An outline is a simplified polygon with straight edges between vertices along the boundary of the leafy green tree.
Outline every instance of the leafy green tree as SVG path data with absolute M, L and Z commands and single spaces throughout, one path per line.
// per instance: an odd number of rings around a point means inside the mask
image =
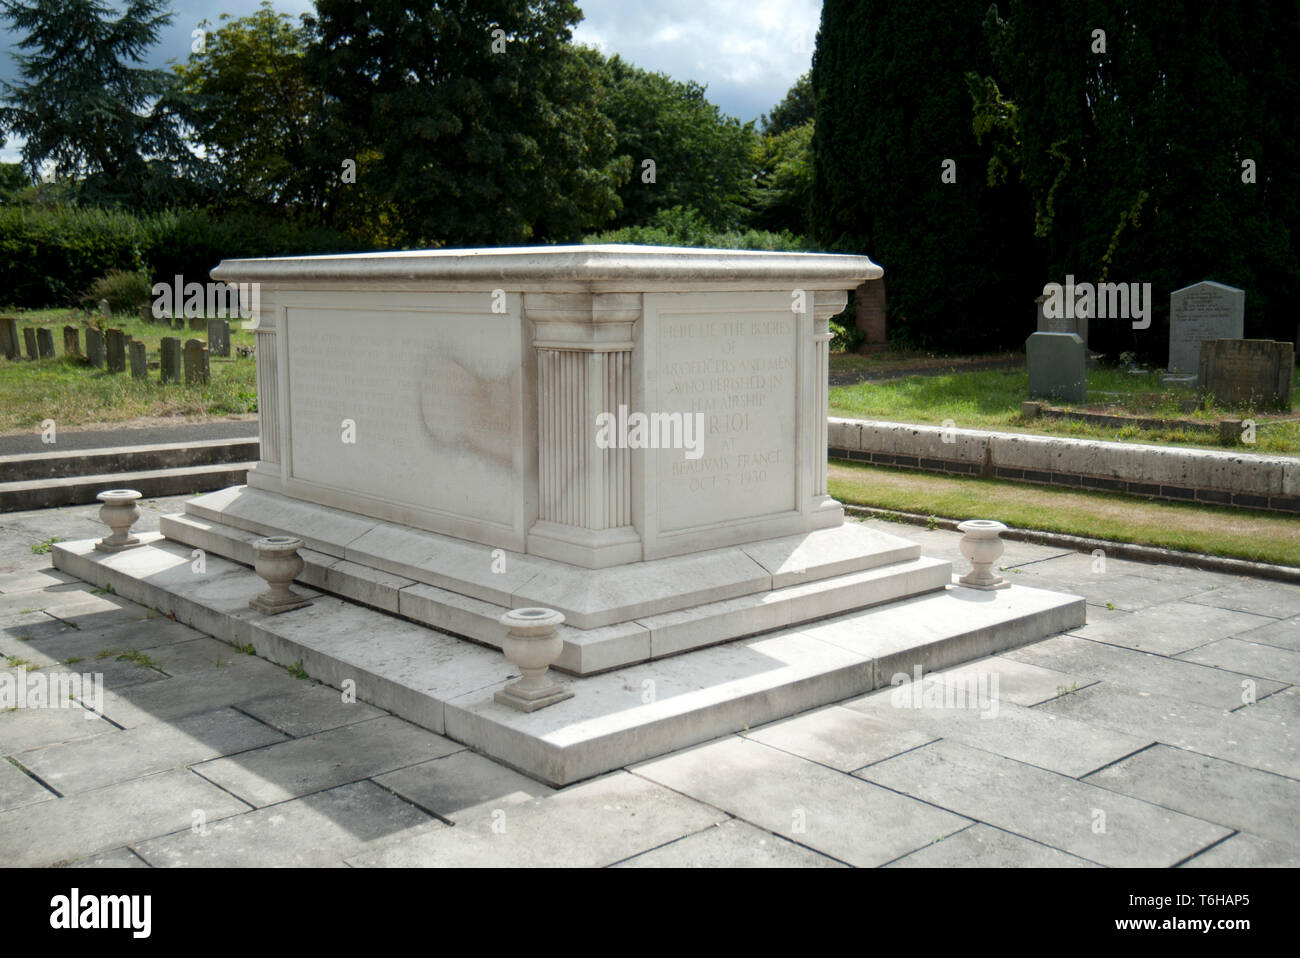
M 810 72 L 802 75 L 770 113 L 763 116 L 761 122 L 763 134 L 776 136 L 807 124 L 814 119 L 815 109 L 815 100 Z
M 628 170 L 615 156 L 612 126 L 599 109 L 600 78 L 570 44 L 570 28 L 582 18 L 577 6 L 567 0 L 318 0 L 308 61 L 309 72 L 327 98 L 326 148 L 340 177 L 345 160 L 356 162 L 356 189 L 383 210 L 393 241 L 408 244 L 481 245 L 569 239 L 606 222 L 617 208 L 616 187 Z
M 1035 226 L 1046 250 L 1045 282 L 1073 274 L 1080 280 L 1153 283 L 1156 321 L 1149 330 L 1134 330 L 1126 319 L 1094 320 L 1090 327 L 1091 345 L 1111 353 L 1131 348 L 1163 364 L 1169 291 L 1209 277 L 1245 288 L 1248 336 L 1295 337 L 1294 291 L 1300 278 L 1295 224 L 1300 221 L 1300 4 L 1248 2 L 1210 7 L 1186 2 L 1134 5 L 1114 0 L 1012 0 L 992 9 L 985 24 L 993 57 L 993 76 L 981 78 L 985 119 L 999 114 L 1008 168 L 1018 168 L 1035 211 Z M 1245 182 L 1249 159 L 1254 182 Z
M 24 138 L 22 163 L 33 178 L 48 166 L 56 178 L 80 178 L 82 198 L 96 202 L 159 206 L 182 198 L 186 191 L 179 177 L 193 158 L 182 136 L 175 80 L 167 71 L 137 67 L 171 17 L 164 0 L 128 0 L 121 14 L 98 0 L 0 0 L 0 13 L 22 37 L 17 46 L 28 52 L 17 55 L 20 83 L 2 83 L 5 106 L 0 109 L 0 128 Z
M 19 163 L 0 163 L 0 204 L 11 203 L 16 194 L 31 186 L 31 181 Z
M 631 162 L 632 177 L 620 190 L 623 208 L 617 226 L 646 224 L 657 211 L 679 206 L 696 209 L 713 229 L 733 229 L 745 220 L 752 201 L 753 177 L 757 167 L 759 143 L 753 123 L 726 116 L 707 99 L 705 87 L 693 81 L 679 82 L 664 74 L 641 70 L 616 55 L 603 62 L 610 90 L 602 106 L 617 130 L 617 151 Z
M 900 3 L 895 0 L 825 0 L 811 77 L 815 100 L 813 221 L 816 238 L 833 248 L 869 254 L 885 268 L 891 338 L 914 346 L 977 349 L 1021 342 L 1032 326 L 1033 302 L 1043 283 L 1032 238 L 1032 210 L 1019 183 L 989 185 L 986 173 L 993 145 L 980 145 L 975 136 L 967 71 L 987 75 L 990 60 L 981 28 L 985 6 L 982 0 L 932 0 L 922 3 Z
M 789 128 L 778 134 L 764 134 L 761 141 L 761 153 L 755 180 L 754 221 L 759 228 L 770 230 L 786 230 L 803 235 L 811 233 L 810 218 L 813 184 L 813 144 L 814 121 L 810 119 L 800 125 Z
M 322 171 L 316 151 L 323 130 L 324 96 L 307 78 L 304 66 L 311 31 L 265 1 L 251 16 L 234 19 L 228 14 L 221 15 L 222 27 L 207 34 L 203 48 L 174 68 L 195 105 L 187 118 L 214 171 L 223 197 L 236 205 L 275 206 L 302 214 L 321 214 L 331 186 L 339 179 L 334 170 Z

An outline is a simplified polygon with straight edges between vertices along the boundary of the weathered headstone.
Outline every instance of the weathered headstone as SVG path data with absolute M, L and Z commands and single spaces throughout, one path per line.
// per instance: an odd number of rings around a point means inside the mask
M 208 319 L 207 328 L 208 347 L 210 355 L 224 357 L 230 357 L 230 343 L 229 324 L 225 319 Z
M 1244 334 L 1244 290 L 1211 281 L 1203 281 L 1173 292 L 1170 298 L 1170 331 L 1168 372 L 1173 376 L 1197 376 L 1202 344 L 1208 340 L 1229 339 L 1241 339 Z
M 36 336 L 39 359 L 54 359 L 56 355 L 52 330 L 47 327 L 41 327 L 36 330 Z
M 181 340 L 176 337 L 163 337 L 160 344 L 160 378 L 163 383 L 179 383 L 181 379 Z
M 96 327 L 91 326 L 86 329 L 85 341 L 87 357 L 91 365 L 97 368 L 103 368 L 105 364 L 105 350 L 103 332 Z
M 138 379 L 147 379 L 148 370 L 146 346 L 143 341 L 135 340 L 130 340 L 128 344 L 130 367 L 132 377 Z
M 81 356 L 79 332 L 78 327 L 65 325 L 63 331 L 64 353 L 65 357 L 75 358 Z
M 1086 402 L 1086 374 L 1087 352 L 1083 339 L 1076 333 L 1054 332 L 1037 332 L 1027 338 L 1026 349 L 1030 398 L 1046 398 L 1069 402 Z
M 1047 315 L 1045 309 L 1046 295 L 1041 295 L 1035 299 L 1037 310 L 1037 330 L 1041 332 L 1064 333 L 1077 333 L 1087 347 L 1089 320 L 1087 316 L 1063 316 L 1052 317 Z M 1075 286 L 1065 286 L 1066 302 L 1074 303 Z
M 0 317 L 0 355 L 7 359 L 20 359 L 20 346 L 17 329 L 17 320 L 12 317 Z
M 202 331 L 206 328 L 207 320 L 205 316 L 190 316 L 188 319 L 190 329 L 196 331 Z
M 125 346 L 126 338 L 122 330 L 111 328 L 105 331 L 105 337 L 107 361 L 107 368 L 109 372 L 124 372 L 126 367 Z
M 23 336 L 27 359 L 33 361 L 38 360 L 38 348 L 35 329 L 31 327 L 23 327 Z
M 142 322 L 149 324 L 153 324 L 159 322 L 160 320 L 154 316 L 152 306 L 148 305 L 140 307 L 140 314 Z
M 1295 356 L 1294 344 L 1283 341 L 1231 339 L 1208 340 L 1203 344 L 1198 375 L 1198 389 L 1202 395 L 1211 394 L 1218 403 L 1232 407 L 1254 407 L 1290 410 Z
M 208 350 L 201 340 L 191 339 L 184 344 L 184 371 L 186 384 L 209 383 L 209 361 Z

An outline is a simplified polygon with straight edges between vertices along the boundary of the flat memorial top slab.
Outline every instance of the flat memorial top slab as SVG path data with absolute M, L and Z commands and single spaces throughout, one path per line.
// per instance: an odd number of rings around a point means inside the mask
M 432 287 L 467 284 L 536 289 L 558 288 L 632 292 L 669 285 L 675 290 L 705 287 L 848 289 L 883 275 L 883 269 L 864 255 L 729 250 L 611 244 L 591 245 L 396 251 L 272 258 L 225 260 L 210 273 L 214 281 L 251 282 L 298 287 L 317 284 L 362 283 Z

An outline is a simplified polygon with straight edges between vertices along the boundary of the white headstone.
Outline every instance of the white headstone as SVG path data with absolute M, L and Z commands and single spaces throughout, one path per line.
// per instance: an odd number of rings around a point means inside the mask
M 1170 299 L 1170 329 L 1168 370 L 1170 374 L 1195 377 L 1198 371 L 1202 344 L 1210 340 L 1244 338 L 1244 290 L 1211 281 L 1203 281 L 1173 292 Z

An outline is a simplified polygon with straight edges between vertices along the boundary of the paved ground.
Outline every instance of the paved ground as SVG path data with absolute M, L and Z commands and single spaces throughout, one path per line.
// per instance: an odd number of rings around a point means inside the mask
M 13 674 L 25 659 L 42 672 L 103 671 L 107 687 L 101 717 L 80 708 L 23 708 L 0 715 L 0 864 L 154 865 L 670 865 L 947 866 L 951 865 L 1300 866 L 1300 587 L 1180 568 L 1152 566 L 1010 542 L 1004 561 L 1015 581 L 1078 592 L 1089 601 L 1089 624 L 1076 632 L 949 671 L 921 689 L 885 690 L 555 790 L 365 704 L 344 704 L 340 694 L 63 575 L 30 547 L 51 537 L 86 538 L 103 533 L 94 506 L 0 515 L 0 648 Z M 931 555 L 957 558 L 955 533 L 903 529 Z M 179 509 L 180 498 L 146 503 L 140 528 L 156 528 L 158 515 Z M 990 691 L 997 680 L 996 708 L 984 697 L 960 707 L 956 691 Z

